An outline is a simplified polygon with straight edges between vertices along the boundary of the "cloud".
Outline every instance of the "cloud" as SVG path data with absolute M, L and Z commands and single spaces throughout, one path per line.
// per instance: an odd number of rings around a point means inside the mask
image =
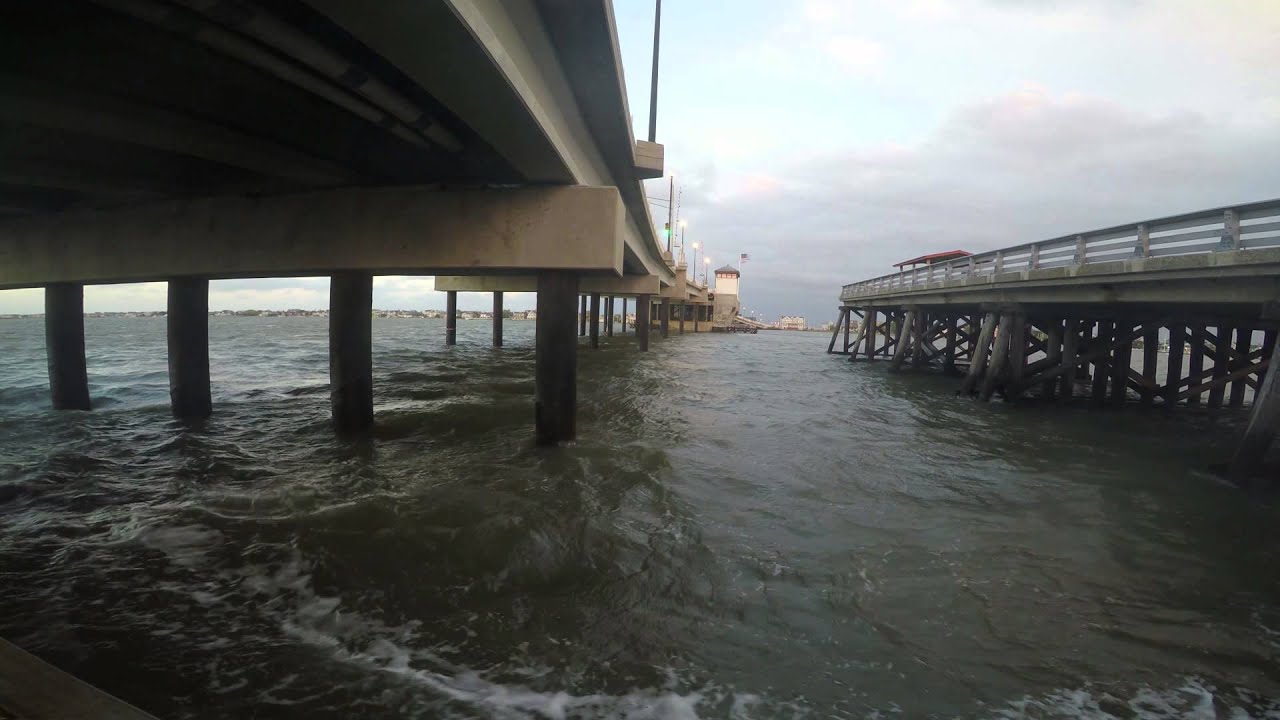
M 888 273 L 892 263 L 916 254 L 957 248 L 979 251 L 1100 227 L 1280 195 L 1280 166 L 1260 159 L 1280 156 L 1280 123 L 1241 124 L 1222 117 L 1188 112 L 1147 113 L 1101 98 L 1052 94 L 1040 88 L 1029 88 L 959 106 L 926 140 L 914 145 L 883 145 L 812 156 L 773 171 L 778 181 L 767 204 L 747 191 L 701 212 L 710 228 L 704 232 L 712 255 L 750 252 L 752 259 L 743 272 L 744 303 L 772 314 L 799 313 L 822 320 L 833 314 L 841 284 Z

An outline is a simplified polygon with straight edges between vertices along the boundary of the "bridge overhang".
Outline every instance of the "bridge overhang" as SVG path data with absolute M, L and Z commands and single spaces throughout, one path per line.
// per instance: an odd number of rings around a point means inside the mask
M 535 292 L 537 288 L 537 277 L 529 275 L 470 276 L 455 276 L 437 275 L 435 279 L 435 290 L 440 291 L 473 292 Z M 604 276 L 596 274 L 586 274 L 579 281 L 579 293 L 619 296 L 658 295 L 661 290 L 657 276 Z
M 259 198 L 237 196 L 169 202 L 117 210 L 76 211 L 0 223 L 0 288 L 28 287 L 60 282 L 103 283 L 153 281 L 185 276 L 213 278 L 315 275 L 342 270 L 364 270 L 379 274 L 466 274 L 522 273 L 552 269 L 621 275 L 626 212 L 616 188 L 556 187 L 459 191 L 399 187 L 324 191 Z

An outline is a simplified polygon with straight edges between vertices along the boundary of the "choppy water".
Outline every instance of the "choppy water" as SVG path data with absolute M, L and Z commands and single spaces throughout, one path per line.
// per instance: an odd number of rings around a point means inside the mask
M 955 380 L 904 374 L 828 356 L 819 334 L 675 337 L 640 355 L 629 337 L 580 355 L 580 443 L 570 450 L 532 448 L 532 323 L 508 322 L 508 348 L 491 350 L 486 322 L 462 322 L 457 348 L 444 348 L 439 321 L 383 320 L 374 323 L 378 426 L 371 440 L 336 439 L 328 425 L 326 322 L 322 319 L 211 319 L 215 418 L 189 429 L 168 416 L 163 319 L 89 319 L 87 327 L 94 412 L 47 412 L 42 327 L 38 320 L 0 320 L 0 634 L 163 718 L 669 718 L 1280 718 L 1280 512 L 1275 503 L 1219 484 L 1198 469 L 1229 452 L 1242 418 L 990 404 L 954 397 Z

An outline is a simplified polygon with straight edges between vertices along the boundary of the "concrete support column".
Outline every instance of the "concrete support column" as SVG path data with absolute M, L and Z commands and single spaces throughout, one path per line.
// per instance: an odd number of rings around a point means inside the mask
M 90 410 L 90 402 L 87 381 L 83 313 L 83 285 L 76 283 L 49 284 L 45 289 L 46 352 L 52 404 L 56 410 Z
M 613 337 L 614 319 L 614 298 L 610 296 L 606 298 L 605 323 L 605 332 L 607 337 Z
M 649 345 L 649 337 L 651 322 L 650 316 L 651 304 L 651 296 L 643 294 L 638 296 L 636 305 L 637 315 L 635 326 L 638 337 L 640 352 L 647 352 Z
M 451 346 L 456 345 L 457 309 L 457 291 L 447 291 L 446 296 L 446 345 Z
M 574 312 L 579 281 L 578 274 L 561 271 L 546 271 L 538 275 L 537 296 L 535 383 L 535 435 L 537 446 L 552 446 L 572 443 L 576 438 L 576 358 L 577 342 L 574 335 Z
M 660 318 L 660 331 L 663 338 L 669 337 L 671 305 L 669 297 L 661 299 Z
M 171 406 L 174 416 L 180 418 L 205 418 L 211 414 L 210 371 L 208 349 L 208 279 L 187 277 L 170 280 L 168 284 L 167 320 L 168 364 Z
M 334 427 L 341 432 L 366 430 L 373 425 L 373 410 L 371 353 L 372 274 L 364 271 L 344 271 L 331 275 L 329 323 L 330 389 Z
M 622 307 L 620 315 L 621 323 L 621 333 L 625 334 L 627 330 L 627 321 L 628 299 L 624 297 L 622 300 Z
M 580 302 L 579 321 L 579 337 L 586 336 L 587 332 L 587 319 L 588 321 L 587 298 L 586 294 L 579 297 Z
M 495 291 L 493 294 L 493 300 L 492 341 L 493 347 L 502 347 L 503 343 L 503 291 Z
M 590 316 L 589 329 L 590 347 L 594 349 L 599 348 L 600 314 L 600 293 L 592 293 L 590 296 Z
M 684 334 L 685 317 L 688 305 L 682 302 L 679 306 L 679 315 L 678 330 L 679 334 Z

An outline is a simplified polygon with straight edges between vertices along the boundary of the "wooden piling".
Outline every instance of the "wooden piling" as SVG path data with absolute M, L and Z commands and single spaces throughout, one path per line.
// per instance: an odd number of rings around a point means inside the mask
M 1061 366 L 1067 369 L 1058 379 L 1058 390 L 1059 398 L 1064 401 L 1070 401 L 1074 394 L 1074 382 L 1077 374 L 1075 369 L 1077 362 L 1081 324 L 1077 319 L 1067 318 L 1064 324 L 1061 359 Z
M 1109 369 L 1110 373 L 1110 401 L 1113 406 L 1123 406 L 1127 398 L 1127 390 L 1130 370 L 1132 363 L 1132 341 L 1119 343 L 1112 352 Z M 1115 337 L 1119 337 L 1130 333 L 1133 329 L 1133 321 L 1116 322 L 1114 329 Z
M 988 354 L 987 349 L 990 347 L 998 320 L 998 315 L 993 312 L 987 312 L 984 318 L 978 338 L 974 346 L 968 374 L 961 385 L 960 394 L 969 395 L 973 393 L 979 381 L 985 373 L 988 360 Z
M 1249 424 L 1229 466 L 1229 473 L 1242 483 L 1261 488 L 1272 485 L 1274 472 L 1264 475 L 1260 472 L 1267 452 L 1280 428 L 1280 383 L 1277 379 L 1280 373 L 1275 371 L 1280 365 L 1280 346 L 1273 342 L 1271 354 L 1263 357 L 1269 359 L 1269 368 L 1254 398 Z
M 1008 351 L 1008 373 L 1010 380 L 1005 389 L 1004 396 L 1006 400 L 1016 399 L 1020 393 L 1026 367 L 1027 349 L 1029 332 L 1027 319 L 1025 313 L 1021 312 L 1011 313 L 1010 332 Z
M 945 324 L 944 336 L 945 342 L 943 360 L 943 371 L 949 374 L 954 374 L 956 370 L 957 340 L 958 329 L 957 327 L 958 317 L 951 315 L 944 315 L 943 320 Z
M 1094 363 L 1091 399 L 1094 404 L 1100 406 L 1105 404 L 1109 377 L 1109 358 L 1110 352 L 1096 356 Z M 1100 345 L 1107 345 L 1114 335 L 1114 321 L 1104 320 L 1098 322 L 1096 326 L 1096 336 L 1094 341 Z
M 1063 321 L 1056 319 L 1047 321 L 1046 340 L 1046 358 L 1051 365 L 1059 365 L 1063 362 L 1064 350 L 1064 326 Z M 1041 386 L 1041 397 L 1046 400 L 1053 400 L 1058 381 L 1050 379 L 1043 382 Z
M 1192 323 L 1190 337 L 1190 355 L 1188 365 L 1188 376 L 1196 383 L 1203 370 L 1205 343 L 1205 325 L 1201 323 Z M 1187 406 L 1198 406 L 1201 402 L 1199 392 L 1186 398 Z M 1178 397 L 1176 389 L 1172 397 Z
M 1141 393 L 1141 403 L 1148 406 L 1153 405 L 1158 385 L 1157 372 L 1157 365 L 1159 345 L 1159 327 L 1152 325 L 1147 325 L 1143 335 L 1143 365 L 1142 376 L 1144 381 Z
M 846 307 L 841 307 L 838 316 L 836 323 L 831 336 L 827 350 L 828 355 L 834 353 L 834 349 L 840 330 L 841 324 L 847 321 L 850 309 Z M 847 337 L 846 344 L 847 346 Z
M 847 355 L 850 351 L 850 336 L 852 308 L 843 308 L 843 353 Z
M 561 271 L 543 271 L 537 275 L 537 313 L 535 333 L 535 400 L 534 405 L 535 441 L 538 446 L 552 446 L 568 444 L 576 440 L 576 397 L 577 341 L 574 334 L 574 312 L 580 279 L 576 273 Z
M 1229 325 L 1219 323 L 1213 336 L 1213 361 L 1212 376 L 1214 380 L 1219 380 L 1231 372 L 1232 338 L 1235 329 Z M 1207 407 L 1213 409 L 1217 409 L 1222 407 L 1226 389 L 1224 382 L 1212 386 L 1209 392 Z
M 341 432 L 356 432 L 365 430 L 373 425 L 372 355 L 371 340 L 372 296 L 373 275 L 365 271 L 346 271 L 332 274 L 330 281 L 329 340 L 331 410 L 335 428 Z
M 185 277 L 169 280 L 167 292 L 167 334 L 169 379 L 171 406 L 174 416 L 180 418 L 204 418 L 211 415 L 211 398 L 208 329 L 208 279 Z
M 928 335 L 928 316 L 923 310 L 917 310 L 913 319 L 913 326 L 912 333 L 914 338 L 911 349 L 912 357 L 912 367 L 917 369 L 923 366 L 926 359 L 926 344 L 929 340 Z
M 1182 380 L 1182 371 L 1185 352 L 1186 332 L 1186 325 L 1180 321 L 1169 327 L 1169 335 L 1166 377 L 1166 382 L 1163 392 L 1165 406 L 1169 408 L 1176 406 Z
M 1235 361 L 1230 365 L 1233 371 L 1248 367 L 1253 332 L 1251 328 L 1243 327 L 1237 327 L 1235 337 Z M 1232 408 L 1239 408 L 1243 407 L 1247 384 L 1247 377 L 1242 377 L 1231 383 L 1228 406 Z
M 865 332 L 866 340 L 866 357 L 870 362 L 874 357 L 875 351 L 876 337 L 878 332 L 877 319 L 879 311 L 876 307 L 869 306 L 866 310 L 866 316 L 864 323 L 867 327 Z
M 1014 313 L 1005 312 L 1001 315 L 989 364 L 983 379 L 978 399 L 983 402 L 989 402 L 994 392 L 997 382 L 1003 379 L 1009 359 L 1009 351 L 1013 333 Z
M 48 373 L 53 408 L 61 410 L 90 410 L 85 351 L 83 308 L 83 285 L 76 283 L 59 283 L 45 286 L 45 324 Z
M 899 322 L 894 345 L 894 351 L 890 365 L 890 370 L 896 371 L 900 369 L 906 357 L 912 330 L 917 314 L 917 310 L 910 310 L 906 314 L 904 319 Z

